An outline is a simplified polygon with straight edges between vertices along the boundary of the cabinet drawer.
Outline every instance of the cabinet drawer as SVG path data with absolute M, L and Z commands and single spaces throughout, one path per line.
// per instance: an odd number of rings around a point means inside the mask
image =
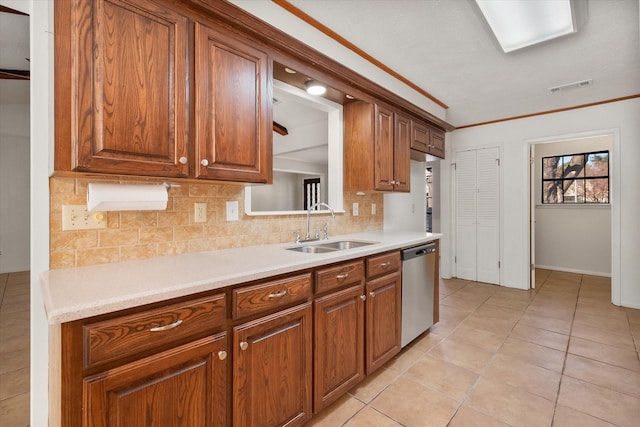
M 316 293 L 320 293 L 346 285 L 357 284 L 364 279 L 364 266 L 362 261 L 347 263 L 321 270 L 316 272 L 315 289 Z
M 401 270 L 400 269 L 401 261 L 400 251 L 366 258 L 366 266 L 367 278 L 371 278 Z
M 307 298 L 312 295 L 311 288 L 311 274 L 309 273 L 272 281 L 271 281 L 252 286 L 240 288 L 233 291 L 233 301 L 232 314 L 234 319 L 240 318 L 272 309 Z
M 183 338 L 219 328 L 224 323 L 226 315 L 226 299 L 224 294 L 218 294 L 213 296 L 185 302 L 104 321 L 88 324 L 83 327 L 84 355 L 84 368 L 110 361 L 163 345 Z

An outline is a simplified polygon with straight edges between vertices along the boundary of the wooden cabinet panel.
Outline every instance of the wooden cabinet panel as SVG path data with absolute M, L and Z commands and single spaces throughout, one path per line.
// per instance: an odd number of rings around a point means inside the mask
M 83 379 L 85 415 L 83 421 L 83 427 L 183 427 L 202 426 L 221 427 L 226 426 L 227 388 L 227 335 L 223 333 L 212 337 L 208 337 L 126 365 Z
M 56 124 L 62 131 L 56 130 L 56 169 L 127 174 L 184 177 L 188 176 L 188 166 L 179 160 L 187 157 L 188 111 L 186 104 L 187 82 L 188 21 L 186 17 L 151 1 L 141 0 L 98 0 L 90 2 L 74 0 L 69 25 L 72 61 L 55 68 L 60 72 L 66 69 L 74 78 L 70 82 L 71 88 L 57 87 L 56 112 Z
M 226 315 L 226 299 L 224 293 L 213 296 L 129 315 L 94 323 L 87 324 L 83 328 L 84 344 L 84 368 L 97 364 L 119 359 L 146 350 L 152 349 L 190 336 L 194 336 L 203 331 L 213 331 L 224 323 Z
M 364 266 L 362 260 L 355 262 L 346 263 L 316 271 L 315 289 L 316 293 L 320 293 L 348 285 L 361 284 L 364 279 Z
M 428 153 L 430 142 L 430 128 L 424 123 L 420 121 L 415 120 L 411 120 L 411 149 L 413 149 L 424 153 Z
M 225 33 L 198 23 L 195 28 L 195 51 L 196 137 L 197 177 L 210 179 L 265 183 L 271 181 L 272 143 L 271 103 L 267 89 L 268 75 L 268 65 L 267 54 L 248 44 Z
M 399 271 L 367 282 L 366 287 L 367 294 L 366 307 L 366 373 L 369 375 L 401 351 L 401 275 Z
M 234 363 L 233 370 L 233 426 L 300 426 L 311 417 L 312 395 L 312 306 L 309 302 L 233 328 Z
M 438 129 L 432 129 L 431 136 L 431 141 L 430 154 L 440 158 L 445 158 L 445 132 Z
M 401 257 L 399 251 L 368 257 L 366 260 L 366 264 L 367 278 L 369 279 L 393 272 L 399 271 L 401 266 Z
M 314 412 L 316 413 L 340 397 L 364 378 L 364 286 L 359 285 L 325 296 L 314 301 Z
M 306 299 L 312 295 L 311 282 L 311 274 L 309 273 L 277 280 L 270 281 L 256 285 L 239 288 L 233 291 L 233 306 L 232 311 L 234 320 L 235 319 L 270 310 L 289 304 Z
M 394 191 L 399 192 L 410 192 L 410 140 L 411 136 L 410 119 L 395 112 L 394 117 L 394 133 L 393 156 L 393 178 L 394 176 L 393 187 Z
M 381 104 L 370 104 L 360 101 L 345 104 L 343 109 L 344 119 L 344 187 L 346 191 L 409 191 L 410 165 L 410 120 L 404 116 Z

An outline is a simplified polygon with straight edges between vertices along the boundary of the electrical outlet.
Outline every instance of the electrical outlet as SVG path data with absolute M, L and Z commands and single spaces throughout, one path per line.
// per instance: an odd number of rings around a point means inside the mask
M 199 223 L 206 222 L 207 215 L 206 208 L 206 203 L 194 203 L 194 221 L 195 223 Z
M 352 206 L 352 212 L 353 216 L 359 216 L 359 204 L 356 202 L 354 202 Z
M 376 215 L 377 211 L 377 207 L 375 203 L 372 203 L 371 206 L 371 215 Z
M 107 227 L 107 216 L 105 212 L 91 212 L 87 211 L 86 205 L 62 205 L 62 230 L 74 230 L 97 229 L 103 229 Z
M 226 211 L 227 221 L 238 221 L 239 218 L 238 213 L 238 201 L 227 201 L 226 204 Z

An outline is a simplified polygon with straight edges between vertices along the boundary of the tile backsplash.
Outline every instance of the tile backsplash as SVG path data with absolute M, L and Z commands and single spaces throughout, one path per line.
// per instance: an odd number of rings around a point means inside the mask
M 306 215 L 260 216 L 248 216 L 244 214 L 244 185 L 184 182 L 170 189 L 166 211 L 135 211 L 107 212 L 107 229 L 62 231 L 62 205 L 86 205 L 86 191 L 88 182 L 131 183 L 159 183 L 157 179 L 133 179 L 126 177 L 50 177 L 50 269 L 57 269 L 116 262 L 175 254 L 206 251 L 263 244 L 293 242 L 292 230 L 304 230 L 306 226 Z M 329 221 L 329 234 L 334 235 L 383 229 L 383 194 L 368 193 L 363 196 L 352 193 L 344 193 L 344 212 L 333 219 L 328 215 L 312 216 L 312 227 L 319 228 L 325 221 Z M 240 221 L 226 221 L 226 201 L 238 200 Z M 194 203 L 207 203 L 207 220 L 203 223 L 194 223 Z M 355 201 L 359 203 L 359 215 L 354 217 L 350 209 Z M 371 215 L 371 203 L 377 203 L 376 215 Z

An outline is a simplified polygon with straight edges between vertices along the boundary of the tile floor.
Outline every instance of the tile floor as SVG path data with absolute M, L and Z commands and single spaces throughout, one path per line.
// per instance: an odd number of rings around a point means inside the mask
M 624 309 L 610 305 L 610 280 L 598 277 L 538 270 L 536 290 L 522 291 L 455 279 L 441 281 L 441 321 L 428 333 L 420 337 L 385 366 L 309 423 L 308 426 L 347 427 L 447 426 L 451 427 L 514 426 L 640 426 L 640 310 Z M 0 274 L 0 426 L 23 427 L 29 425 L 29 273 Z
M 29 425 L 29 377 L 30 295 L 29 272 L 24 272 L 18 273 L 0 274 L 0 425 L 4 427 L 24 427 Z
M 315 427 L 408 426 L 490 427 L 495 426 L 640 426 L 640 310 L 618 308 L 610 303 L 610 281 L 604 278 L 537 269 L 537 288 L 528 292 L 455 279 L 441 281 L 441 321 L 404 350 L 399 355 L 308 424 Z

